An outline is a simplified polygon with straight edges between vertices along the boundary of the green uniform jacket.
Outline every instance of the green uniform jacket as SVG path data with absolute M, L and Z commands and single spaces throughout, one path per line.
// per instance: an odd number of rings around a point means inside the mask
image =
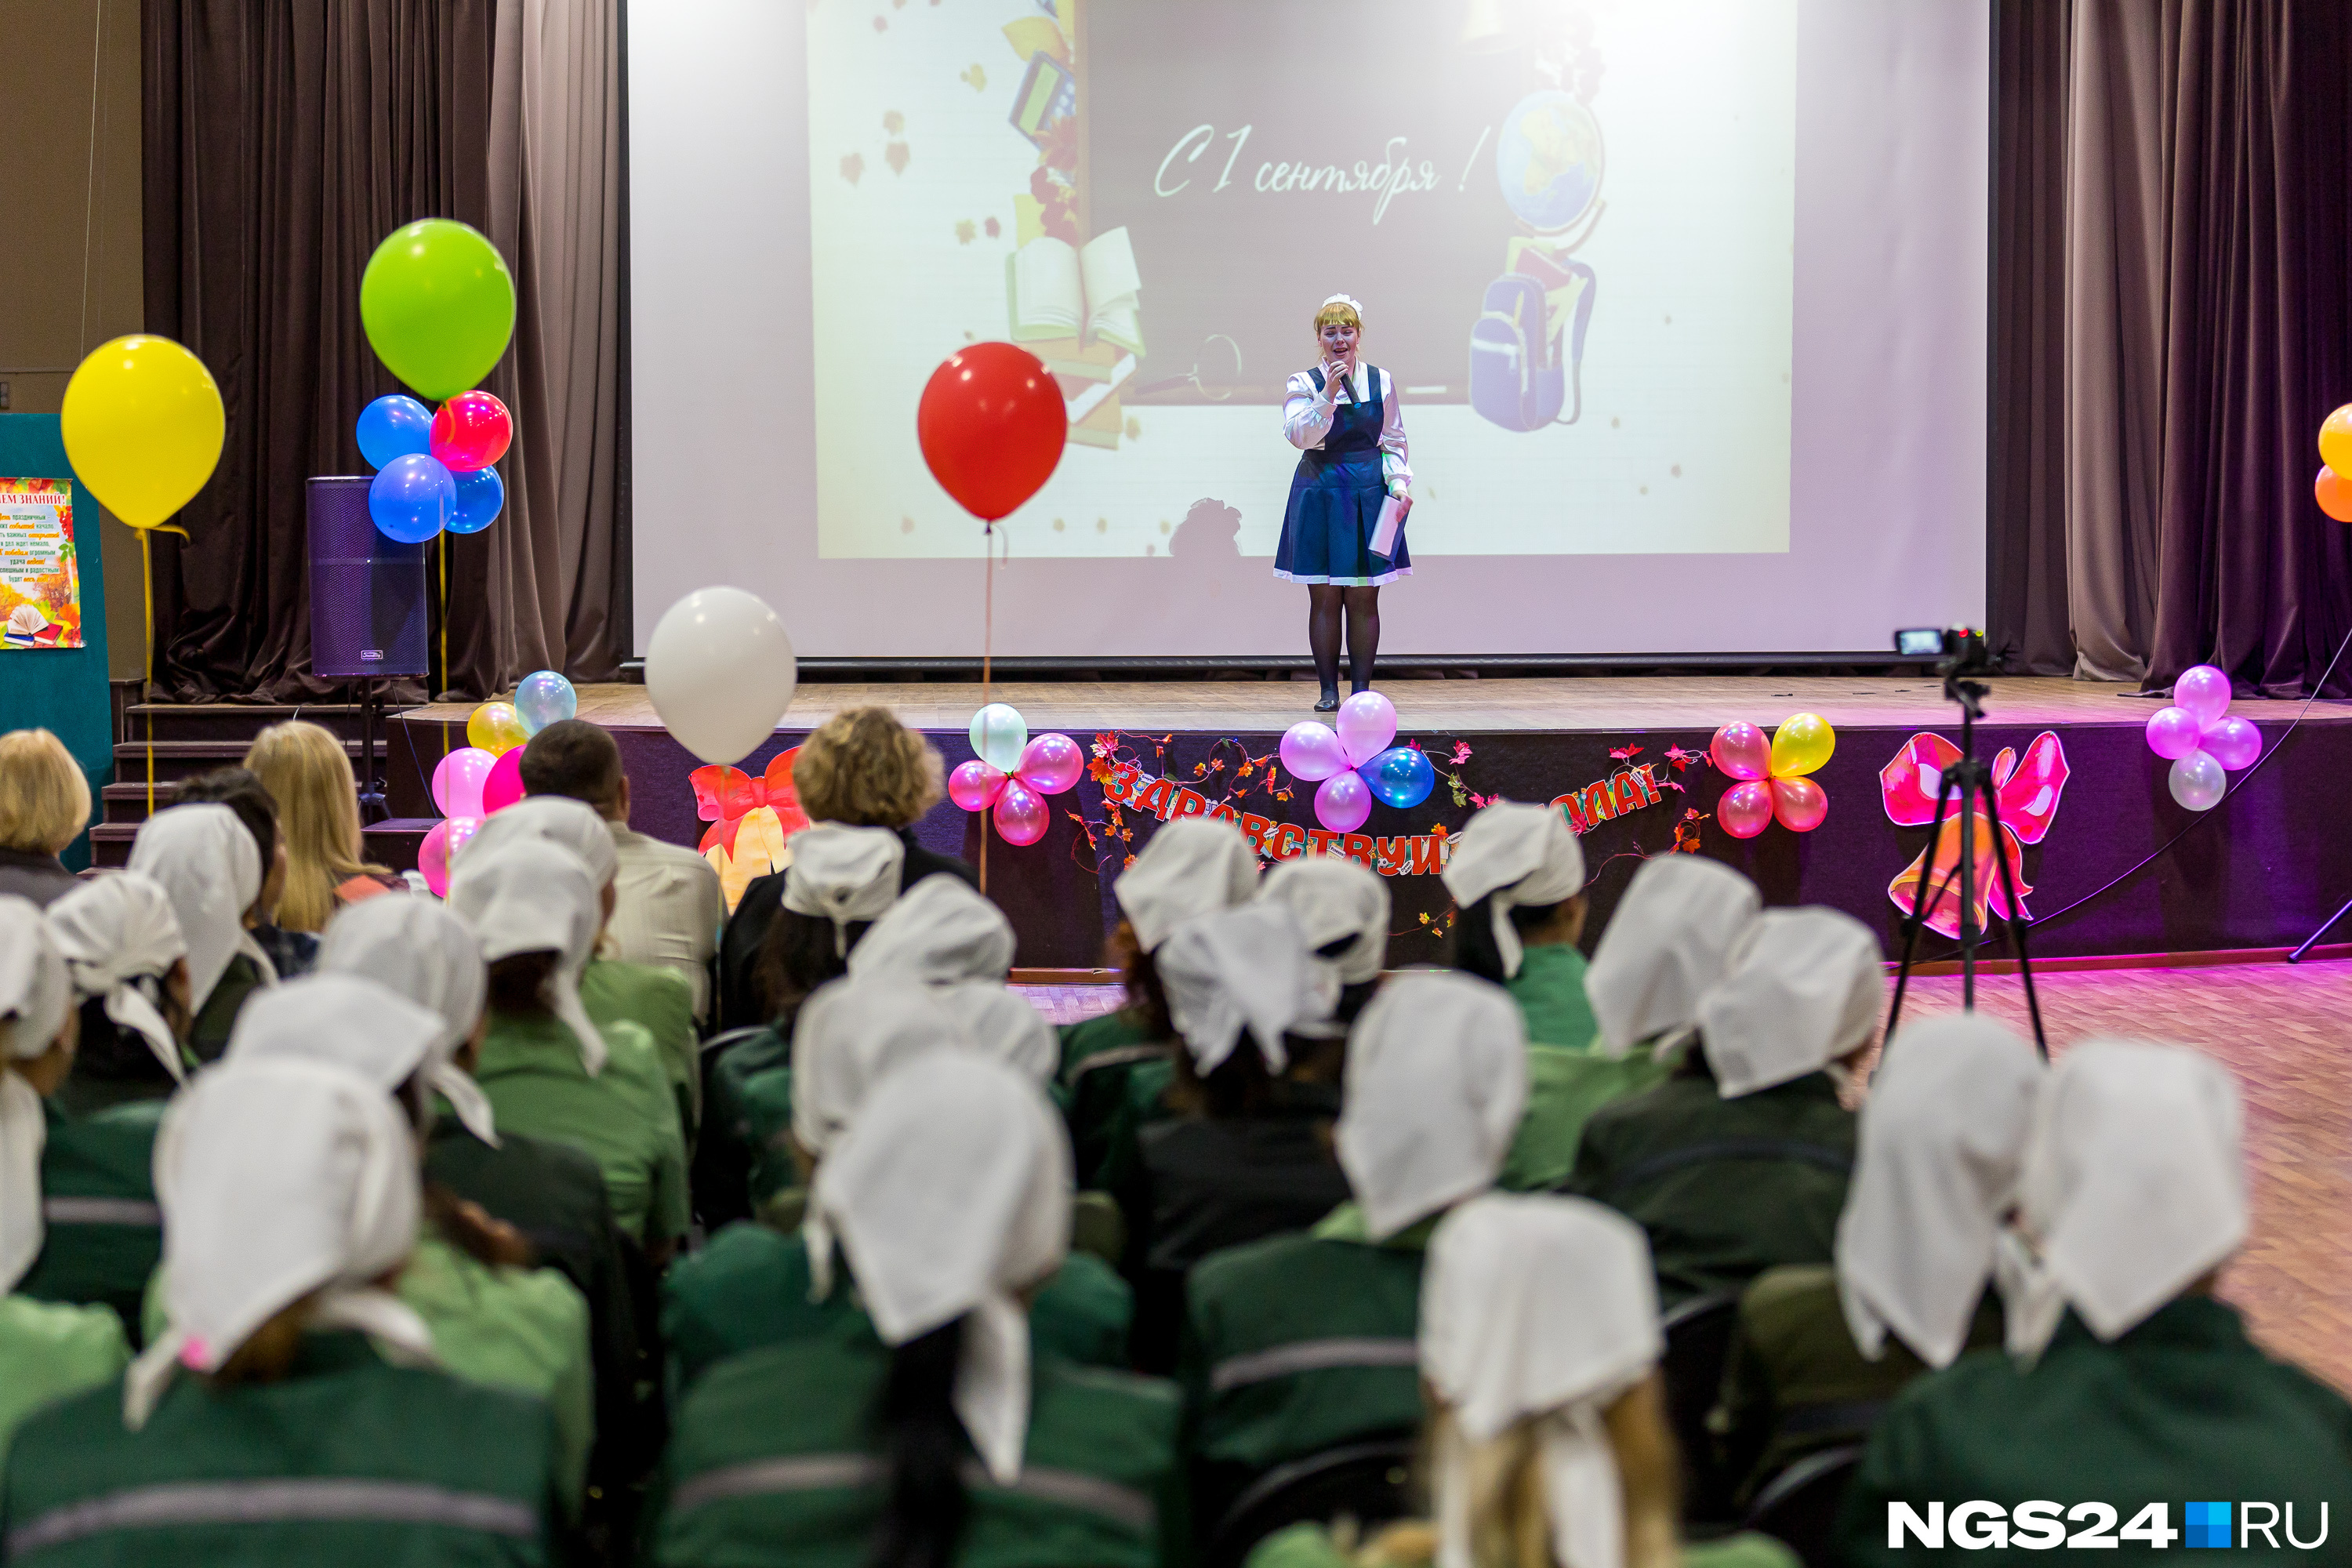
M 1263 1539 L 1245 1558 L 1245 1568 L 1359 1568 L 1359 1558 L 1340 1551 L 1325 1525 L 1309 1522 L 1288 1526 Z M 1801 1560 L 1788 1546 L 1774 1538 L 1754 1532 L 1742 1532 L 1713 1541 L 1683 1543 L 1679 1555 L 1682 1568 L 1801 1568 Z
M 670 1396 L 680 1399 L 703 1374 L 725 1358 L 763 1347 L 804 1339 L 843 1335 L 873 1340 L 873 1332 L 843 1262 L 836 1258 L 835 1286 L 823 1300 L 811 1300 L 812 1274 L 803 1238 L 751 1221 L 727 1226 L 697 1254 L 674 1267 L 663 1283 L 662 1331 L 671 1359 Z M 1133 1298 L 1126 1282 L 1102 1258 L 1074 1253 L 1034 1299 L 1029 1316 L 1037 1350 L 1083 1364 L 1125 1367 Z
M 1124 1009 L 1059 1028 L 1062 1055 L 1056 1087 L 1070 1123 L 1078 1185 L 1107 1190 L 1104 1169 L 1118 1125 L 1129 1116 L 1129 1082 L 1139 1067 L 1160 1067 L 1169 1061 L 1172 1042 L 1150 1038 L 1133 1009 Z M 1164 1078 L 1157 1083 L 1154 1091 L 1166 1086 Z
M 16 1428 L 28 1416 L 48 1404 L 116 1379 L 129 1363 L 130 1351 L 121 1321 L 109 1308 L 37 1301 L 19 1295 L 0 1296 L 0 1468 L 4 1468 L 10 1439 Z
M 473 1074 L 492 1105 L 499 1127 L 574 1147 L 596 1159 L 615 1220 L 625 1235 L 646 1243 L 683 1237 L 689 1224 L 684 1148 L 675 1100 L 657 1047 L 644 1028 L 622 1020 L 598 1026 L 609 1051 L 603 1072 L 592 1079 L 582 1065 L 576 1037 L 557 1019 L 494 1013 Z
M 215 1563 L 268 1568 L 365 1563 L 371 1568 L 436 1568 L 451 1564 L 537 1564 L 548 1562 L 553 1441 L 545 1405 L 435 1372 L 390 1366 L 356 1333 L 309 1334 L 291 1376 L 271 1384 L 205 1388 L 193 1375 L 175 1378 L 142 1431 L 125 1430 L 120 1380 L 45 1410 L 19 1427 L 0 1495 L 0 1552 L 22 1568 Z
M 194 1019 L 185 1050 L 202 1064 L 218 1060 L 226 1048 L 233 1025 L 247 998 L 261 984 L 259 970 L 252 959 L 244 953 L 233 954 L 219 979 Z
M 1714 1291 L 1741 1289 L 1767 1268 L 1786 1264 L 1830 1262 L 1855 1143 L 1855 1117 L 1841 1106 L 1829 1076 L 1815 1073 L 1733 1100 L 1722 1100 L 1711 1076 L 1687 1063 L 1677 1075 L 1641 1093 L 1606 1104 L 1586 1123 L 1569 1187 L 1634 1219 L 1648 1234 L 1663 1307 Z
M 730 1568 L 862 1568 L 884 1500 L 882 1462 L 874 1455 L 874 1416 L 889 1368 L 889 1352 L 869 1337 L 845 1335 L 782 1344 L 730 1359 L 698 1383 L 679 1411 L 651 1532 L 653 1561 L 668 1568 L 725 1563 Z M 1167 1383 L 1074 1364 L 1043 1352 L 1033 1359 L 1032 1403 L 1024 1473 L 1010 1488 L 992 1484 L 974 1466 L 966 1474 L 971 1507 L 955 1560 L 958 1568 L 1147 1568 L 1185 1561 L 1187 1518 L 1177 1454 L 1179 1398 Z
M 1930 1502 L 1989 1501 L 2007 1510 L 2030 1500 L 2050 1500 L 2063 1511 L 2083 1503 L 2106 1503 L 2116 1511 L 2110 1540 L 2150 1502 L 2167 1505 L 2168 1527 L 2182 1531 L 2189 1500 L 2263 1500 L 2278 1505 L 2277 1555 L 2310 1564 L 2352 1563 L 2352 1405 L 2296 1368 L 2268 1359 L 2248 1341 L 2235 1311 L 2207 1297 L 2175 1300 L 2115 1342 L 2102 1344 L 2070 1313 L 2032 1371 L 1997 1352 L 1975 1352 L 1905 1389 L 1875 1429 L 1841 1512 L 1834 1542 L 1840 1561 L 1859 1566 L 1942 1559 L 1948 1552 L 1887 1549 L 1889 1504 L 1905 1502 L 1924 1521 Z M 1967 1552 L 1983 1563 L 2050 1562 L 2046 1552 L 2013 1549 Z M 2289 1532 L 2308 1542 L 2317 1537 L 2323 1501 L 2332 1515 L 2325 1551 L 2286 1552 Z M 2087 1511 L 2058 1525 L 2072 1534 L 2097 1527 Z M 2122 1540 L 2118 1557 L 2147 1557 L 2147 1543 Z M 2234 1509 L 2229 1547 L 2241 1545 Z M 2173 1558 L 2186 1539 L 2154 1559 Z
M 777 1194 L 799 1184 L 798 1169 L 791 1156 L 792 1086 L 790 1041 L 772 1026 L 730 1047 L 719 1057 L 711 1071 L 703 1146 L 697 1153 L 698 1180 L 740 1181 L 743 1190 L 699 1195 L 707 1224 L 746 1215 Z
M 584 970 L 579 985 L 583 1005 L 601 1033 L 610 1022 L 631 1022 L 646 1029 L 656 1045 L 677 1105 L 683 1135 L 690 1143 L 701 1114 L 699 1038 L 694 1016 L 692 986 L 682 975 L 663 966 L 593 958 Z
M 84 1116 L 68 1116 L 52 1102 L 45 1103 L 46 1140 L 41 1161 L 45 1244 L 32 1268 L 17 1285 L 17 1293 L 40 1300 L 113 1308 L 133 1345 L 142 1344 L 140 1304 L 146 1282 L 162 1257 L 161 1215 L 152 1181 L 152 1150 L 165 1101 L 134 1099 Z
M 1645 1044 L 1617 1058 L 1544 1045 L 1530 1045 L 1527 1051 L 1528 1083 L 1527 1108 L 1496 1185 L 1507 1191 L 1528 1192 L 1556 1188 L 1571 1175 L 1586 1123 L 1602 1106 L 1664 1082 L 1671 1068 L 1656 1060 Z
M 1591 1052 L 1600 1030 L 1585 993 L 1586 960 L 1572 944 L 1543 943 L 1524 948 L 1521 968 L 1506 987 L 1522 1012 L 1528 1043 L 1581 1052 Z

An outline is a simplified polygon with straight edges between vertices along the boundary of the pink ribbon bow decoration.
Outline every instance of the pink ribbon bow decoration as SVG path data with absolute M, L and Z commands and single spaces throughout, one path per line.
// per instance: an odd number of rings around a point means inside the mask
M 2069 773 L 2059 736 L 2045 731 L 2028 744 L 2021 762 L 2015 748 L 2004 748 L 1995 759 L 1992 774 L 2000 822 L 2000 850 L 2018 895 L 2014 911 L 2002 892 L 1994 857 L 1994 833 L 1979 804 L 1968 813 L 1974 839 L 1974 869 L 1969 902 L 1972 925 L 1983 930 L 1989 910 L 2005 919 L 2027 919 L 2024 898 L 2033 890 L 2022 876 L 2021 846 L 2039 844 L 2050 830 Z M 1924 732 L 1912 735 L 1881 773 L 1882 795 L 1888 818 L 1899 826 L 1927 826 L 1935 820 L 1941 775 L 1961 757 L 1958 748 L 1940 735 Z M 1923 877 L 1928 879 L 1932 897 L 1925 924 L 1946 937 L 1958 937 L 1960 900 L 1957 869 L 1962 827 L 1957 803 L 1948 810 L 1934 843 L 1889 883 L 1889 898 L 1906 917 L 1914 908 Z

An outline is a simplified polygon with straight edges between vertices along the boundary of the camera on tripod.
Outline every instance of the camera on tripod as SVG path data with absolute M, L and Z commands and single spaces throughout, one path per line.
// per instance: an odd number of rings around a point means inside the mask
M 1947 679 L 1997 673 L 1981 631 L 1965 626 L 1900 628 L 1894 635 L 1895 651 L 1906 658 L 1937 658 L 1937 673 Z

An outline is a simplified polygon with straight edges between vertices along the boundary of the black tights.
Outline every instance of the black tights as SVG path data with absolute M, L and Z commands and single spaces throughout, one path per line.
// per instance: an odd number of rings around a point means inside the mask
M 1360 691 L 1370 689 L 1380 635 L 1378 587 L 1310 584 L 1309 644 L 1323 689 L 1336 692 L 1341 637 L 1341 612 L 1344 604 L 1351 690 Z

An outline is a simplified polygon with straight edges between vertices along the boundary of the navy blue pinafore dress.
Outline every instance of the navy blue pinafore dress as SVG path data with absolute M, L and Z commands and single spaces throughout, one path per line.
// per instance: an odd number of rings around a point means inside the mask
M 1369 545 L 1386 495 L 1380 443 L 1383 424 L 1381 374 L 1375 367 L 1363 366 L 1369 396 L 1365 401 L 1340 404 L 1322 446 L 1303 451 L 1293 479 L 1275 563 L 1275 576 L 1295 582 L 1359 586 L 1385 584 L 1412 571 L 1407 545 L 1400 533 L 1392 560 L 1371 554 Z M 1319 367 L 1309 372 L 1319 393 L 1325 381 Z

